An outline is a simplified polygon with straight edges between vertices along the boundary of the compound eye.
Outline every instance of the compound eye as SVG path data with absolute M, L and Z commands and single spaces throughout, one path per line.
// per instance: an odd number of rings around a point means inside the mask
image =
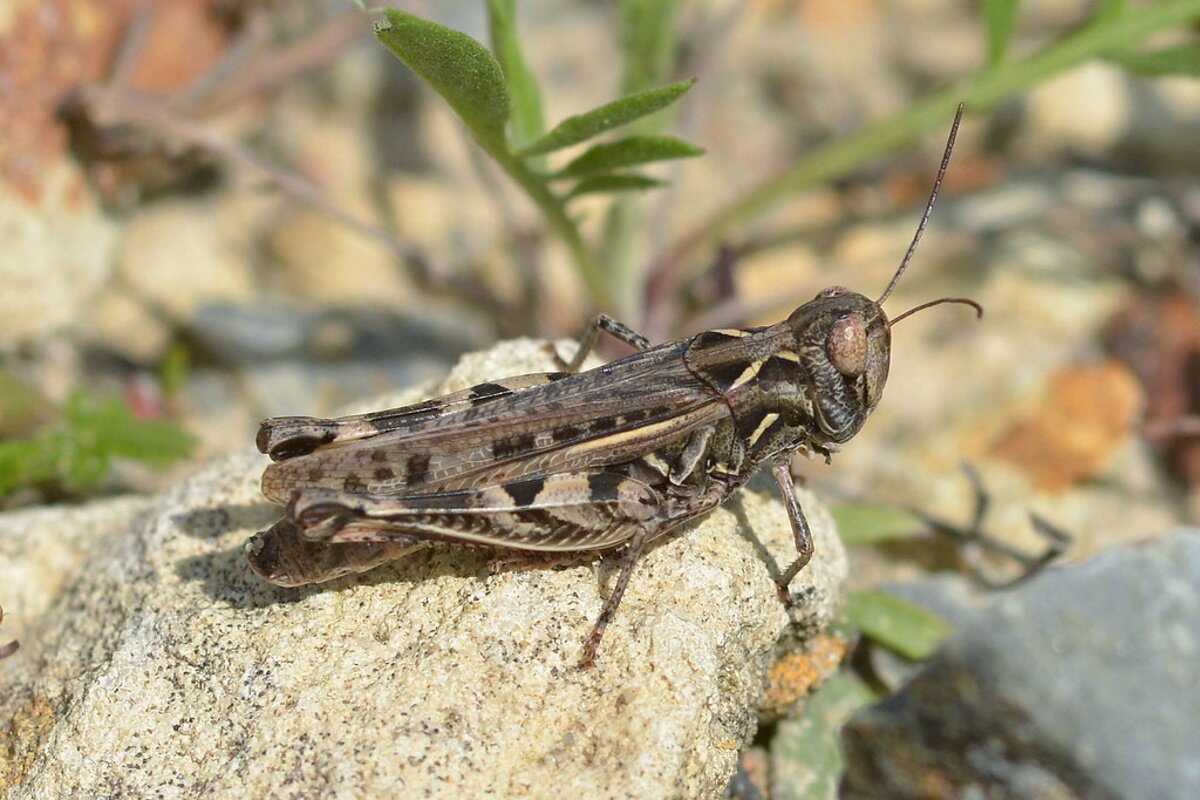
M 825 344 L 826 353 L 834 367 L 844 376 L 853 378 L 862 375 L 867 368 L 868 348 L 866 322 L 860 314 L 852 313 L 834 323 L 827 336 Z

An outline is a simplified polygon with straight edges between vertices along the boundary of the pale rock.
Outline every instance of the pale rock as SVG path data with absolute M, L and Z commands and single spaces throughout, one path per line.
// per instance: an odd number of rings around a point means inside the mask
M 5 568 L 19 571 L 65 537 L 82 537 L 79 520 L 112 515 L 88 534 L 91 550 L 35 583 L 42 593 L 10 607 L 24 642 L 18 654 L 0 664 L 0 780 L 10 800 L 40 797 L 565 797 L 722 797 L 739 751 L 752 737 L 768 660 L 788 624 L 762 553 L 781 566 L 795 555 L 786 511 L 770 494 L 747 490 L 695 525 L 662 540 L 642 559 L 592 669 L 577 667 L 583 641 L 615 576 L 611 561 L 598 571 L 589 562 L 561 569 L 488 570 L 488 554 L 448 546 L 430 549 L 360 577 L 297 590 L 270 587 L 249 571 L 242 550 L 247 538 L 279 515 L 257 492 L 263 457 L 246 453 L 213 465 L 150 503 L 109 501 L 73 510 L 26 511 L 0 517 L 0 542 L 16 559 Z M 828 515 L 810 493 L 801 491 L 818 553 L 793 584 L 792 633 L 809 636 L 833 616 L 846 572 L 845 556 Z M 519 340 L 466 360 L 442 389 L 552 366 L 545 344 Z
M 1032 149 L 1043 150 L 1048 146 L 1099 157 L 1110 151 L 1128 131 L 1132 121 L 1133 106 L 1124 71 L 1117 66 L 1100 62 L 1090 62 L 1054 77 L 1031 89 L 1028 95 L 1028 141 Z
M 160 360 L 176 334 L 171 325 L 122 288 L 110 284 L 98 293 L 88 312 L 88 335 L 92 340 L 120 353 L 127 358 L 142 364 L 152 364 Z
M 55 173 L 40 176 L 41 195 L 35 206 L 8 189 L 0 192 L 0 287 L 0 350 L 9 350 L 17 346 L 73 327 L 113 270 L 112 257 L 117 228 L 105 217 L 92 196 L 81 188 L 82 178 L 70 167 L 55 167 Z
M 301 208 L 288 215 L 271 233 L 268 246 L 277 266 L 287 275 L 296 297 L 325 304 L 364 304 L 393 308 L 406 306 L 410 301 L 407 284 L 392 252 L 386 245 L 317 210 Z M 376 225 L 364 204 L 342 202 L 341 209 L 370 225 Z
M 200 302 L 245 300 L 253 291 L 253 279 L 244 254 L 227 245 L 214 208 L 206 204 L 177 200 L 164 200 L 144 207 L 129 220 L 122 235 L 118 257 L 122 278 L 141 296 L 173 314 L 185 316 Z
M 828 280 L 827 274 L 823 274 L 821 257 L 810 247 L 801 242 L 761 251 L 748 256 L 741 261 L 734 275 L 737 298 L 751 308 L 775 307 L 769 313 L 760 314 L 748 322 L 752 324 L 772 324 L 781 320 L 792 309 L 785 307 L 788 300 L 808 299 L 804 293 L 815 293 L 814 287 L 823 279 Z
M 115 255 L 120 281 L 110 282 L 87 309 L 88 333 L 93 339 L 139 362 L 154 363 L 174 336 L 174 326 L 189 321 L 200 304 L 215 302 L 242 302 L 255 293 L 248 249 L 232 240 L 231 228 L 221 217 L 217 203 L 165 199 L 142 207 L 132 215 L 122 230 Z

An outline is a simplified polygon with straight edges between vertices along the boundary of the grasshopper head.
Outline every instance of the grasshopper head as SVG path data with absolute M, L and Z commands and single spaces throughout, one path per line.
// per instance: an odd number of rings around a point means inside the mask
M 880 400 L 890 365 L 890 325 L 881 307 L 873 300 L 842 287 L 837 286 L 824 289 L 813 301 L 798 308 L 788 320 L 795 339 L 796 350 L 806 381 L 815 421 L 823 440 L 841 444 L 853 437 Z
M 928 222 L 945 174 L 963 112 L 961 102 L 958 107 L 934 185 L 913 238 L 890 282 L 877 301 L 839 286 L 824 289 L 813 301 L 798 308 L 789 318 L 816 425 L 825 441 L 813 436 L 815 444 L 842 443 L 853 437 L 879 402 L 889 369 L 891 325 L 917 311 L 942 303 L 970 304 L 980 316 L 983 310 L 976 302 L 962 298 L 941 298 L 910 309 L 889 321 L 881 306 L 891 293 L 909 264 Z

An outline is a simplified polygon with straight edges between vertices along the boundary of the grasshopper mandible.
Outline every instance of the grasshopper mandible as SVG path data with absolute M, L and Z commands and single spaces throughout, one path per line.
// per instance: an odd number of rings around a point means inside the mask
M 788 510 L 798 556 L 776 579 L 782 595 L 813 554 L 812 538 L 796 495 L 789 465 L 794 452 L 828 457 L 855 435 L 879 401 L 890 366 L 890 326 L 908 314 L 942 302 L 966 303 L 983 313 L 975 302 L 959 298 L 936 299 L 889 320 L 881 307 L 907 266 L 924 231 L 945 174 L 962 113 L 959 106 L 924 214 L 900 266 L 878 301 L 841 287 L 827 288 L 775 326 L 711 331 L 657 346 L 609 317 L 597 316 L 565 371 L 527 375 L 489 383 L 406 407 L 341 418 L 281 417 L 265 420 L 257 434 L 257 447 L 273 459 L 261 479 L 264 496 L 287 509 L 282 520 L 246 544 L 251 567 L 269 582 L 287 587 L 319 582 L 368 569 L 435 541 L 539 553 L 579 554 L 625 547 L 619 576 L 587 638 L 582 661 L 590 664 L 645 546 L 678 525 L 712 510 L 743 485 L 762 463 L 769 464 Z M 578 370 L 602 329 L 640 352 L 583 373 Z

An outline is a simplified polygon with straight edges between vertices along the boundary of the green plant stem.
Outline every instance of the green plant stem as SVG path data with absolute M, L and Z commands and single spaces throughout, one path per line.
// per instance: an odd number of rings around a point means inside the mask
M 537 174 L 503 145 L 489 142 L 477 137 L 479 143 L 508 175 L 519 185 L 540 209 L 555 235 L 566 245 L 591 297 L 597 308 L 611 308 L 611 288 L 604 279 L 600 265 L 595 255 L 585 243 L 574 221 L 567 215 L 563 199 L 554 193 L 547 185 L 544 177 Z
M 640 197 L 617 196 L 609 208 L 605 220 L 602 257 L 603 267 L 611 285 L 610 295 L 614 304 L 611 309 L 618 319 L 635 319 L 638 313 L 642 287 L 642 277 L 635 254 L 638 234 L 642 232 L 646 214 Z
M 1170 0 L 1097 21 L 1024 60 L 1004 63 L 965 79 L 910 106 L 904 111 L 854 134 L 815 149 L 789 170 L 767 181 L 712 214 L 677 244 L 663 267 L 669 269 L 698 248 L 718 242 L 737 227 L 800 192 L 848 174 L 868 160 L 910 142 L 924 132 L 947 123 L 961 100 L 971 113 L 989 109 L 1016 92 L 1093 58 L 1118 53 L 1131 47 L 1157 31 L 1200 18 L 1200 0 Z

